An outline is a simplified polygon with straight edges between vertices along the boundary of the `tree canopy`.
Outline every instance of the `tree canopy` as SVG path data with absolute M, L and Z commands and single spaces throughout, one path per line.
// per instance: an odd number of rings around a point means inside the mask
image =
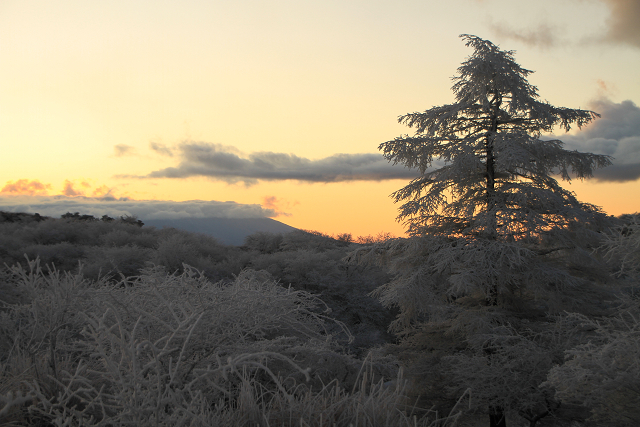
M 398 121 L 416 130 L 413 136 L 404 135 L 379 145 L 388 161 L 418 169 L 420 175 L 391 196 L 401 204 L 398 219 L 404 221 L 412 238 L 392 241 L 378 246 L 366 256 L 386 263 L 395 274 L 393 280 L 374 291 L 385 305 L 399 308 L 399 315 L 391 327 L 412 345 L 430 348 L 426 331 L 444 331 L 466 341 L 465 350 L 441 359 L 452 391 L 459 393 L 472 388 L 474 409 L 489 414 L 491 426 L 506 426 L 506 413 L 516 414 L 533 424 L 558 408 L 551 392 L 540 387 L 554 363 L 559 363 L 571 338 L 553 331 L 548 315 L 566 310 L 597 310 L 598 281 L 609 274 L 592 252 L 609 218 L 596 206 L 578 201 L 574 193 L 563 188 L 557 181 L 590 178 L 596 168 L 612 164 L 609 156 L 565 150 L 562 141 L 546 136 L 557 129 L 566 131 L 586 125 L 600 116 L 593 111 L 552 106 L 539 98 L 538 89 L 526 80 L 532 72 L 515 63 L 514 54 L 474 35 L 460 36 L 474 52 L 460 66 L 451 86 L 456 102 L 400 116 Z
M 556 107 L 539 100 L 538 90 L 526 80 L 531 71 L 523 68 L 514 61 L 513 51 L 503 51 L 489 41 L 470 35 L 461 35 L 467 46 L 474 48 L 474 53 L 460 66 L 452 88 L 457 102 L 400 116 L 398 121 L 416 130 L 414 136 L 404 135 L 379 146 L 387 160 L 420 170 L 421 175 L 392 195 L 396 202 L 403 202 L 398 219 L 405 220 L 411 235 L 442 235 L 482 233 L 489 236 L 505 238 L 531 237 L 542 231 L 566 226 L 568 221 L 589 219 L 598 209 L 594 206 L 579 202 L 573 193 L 562 188 L 553 175 L 558 175 L 565 180 L 591 177 L 594 169 L 611 164 L 608 156 L 564 150 L 560 140 L 541 139 L 542 132 L 550 132 L 557 127 L 569 131 L 572 125 L 582 127 L 598 116 L 594 111 Z M 434 160 L 443 160 L 444 166 L 434 168 Z

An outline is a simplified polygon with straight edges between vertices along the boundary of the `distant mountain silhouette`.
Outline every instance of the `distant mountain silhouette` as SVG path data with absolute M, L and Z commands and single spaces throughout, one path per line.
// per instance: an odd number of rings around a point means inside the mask
M 268 218 L 221 218 L 211 217 L 209 218 L 190 218 L 168 219 L 141 219 L 146 226 L 153 226 L 157 228 L 170 227 L 191 232 L 206 234 L 214 237 L 224 244 L 239 246 L 243 244 L 245 237 L 256 232 L 285 233 L 293 231 L 297 229 L 287 225 L 278 221 Z

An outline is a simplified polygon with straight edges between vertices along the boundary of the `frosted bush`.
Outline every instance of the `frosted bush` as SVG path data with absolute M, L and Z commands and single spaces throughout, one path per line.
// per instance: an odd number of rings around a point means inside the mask
M 84 265 L 83 272 L 87 278 L 95 280 L 100 277 L 109 275 L 118 279 L 123 276 L 131 276 L 139 274 L 141 269 L 152 259 L 153 253 L 152 249 L 143 248 L 133 245 L 127 245 L 123 246 L 112 246 L 92 247 L 86 249 L 86 257 L 83 261 Z
M 556 388 L 556 397 L 564 403 L 583 405 L 591 409 L 592 419 L 602 425 L 635 426 L 640 424 L 640 347 L 640 312 L 637 299 L 628 301 L 630 307 L 622 308 L 616 316 L 596 320 L 574 313 L 567 316 L 575 323 L 575 330 L 592 330 L 589 341 L 566 352 L 566 362 L 551 369 L 546 384 Z
M 612 229 L 610 233 L 606 235 L 605 241 L 600 249 L 603 251 L 609 260 L 616 264 L 617 272 L 617 276 L 628 275 L 636 279 L 640 279 L 640 214 L 637 213 L 633 215 L 626 215 L 621 218 L 622 224 Z
M 84 257 L 85 251 L 84 247 L 67 242 L 45 245 L 31 245 L 21 248 L 13 253 L 14 258 L 22 258 L 23 262 L 25 254 L 30 259 L 39 258 L 43 265 L 50 265 L 54 266 L 58 269 L 66 271 L 74 269 L 78 267 L 78 259 Z
M 264 254 L 270 254 L 278 251 L 283 241 L 283 234 L 281 233 L 257 232 L 245 237 L 244 246 L 248 248 Z
M 122 247 L 120 246 L 135 245 L 144 248 L 154 248 L 157 244 L 158 237 L 154 230 L 144 228 L 134 227 L 122 224 L 114 224 L 114 229 L 100 236 L 99 240 L 101 245 L 110 247 L 115 246 Z
M 55 425 L 243 425 L 250 421 L 260 425 L 304 425 L 320 425 L 328 419 L 359 425 L 374 416 L 380 420 L 375 425 L 406 425 L 407 415 L 389 409 L 403 398 L 400 391 L 382 389 L 383 376 L 395 375 L 397 369 L 392 365 L 369 362 L 368 379 L 363 378 L 359 361 L 337 352 L 334 337 L 327 333 L 327 319 L 322 301 L 306 292 L 280 286 L 265 273 L 245 269 L 232 283 L 212 283 L 191 267 L 185 265 L 183 274 L 166 275 L 161 268 L 146 269 L 138 276 L 115 283 L 87 281 L 81 274 L 43 272 L 37 260 L 28 262 L 28 268 L 13 267 L 10 279 L 25 293 L 26 304 L 4 304 L 0 320 L 0 423 L 43 423 Z M 427 425 L 427 418 L 421 418 L 418 425 Z

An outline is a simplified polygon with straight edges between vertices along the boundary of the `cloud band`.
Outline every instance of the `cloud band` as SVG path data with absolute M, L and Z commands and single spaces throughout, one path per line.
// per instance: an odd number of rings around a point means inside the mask
M 196 176 L 204 176 L 232 183 L 243 182 L 247 185 L 255 184 L 259 180 L 271 181 L 280 180 L 295 180 L 309 182 L 322 182 L 326 183 L 352 181 L 378 181 L 394 179 L 411 179 L 417 176 L 417 172 L 400 166 L 393 166 L 379 154 L 374 153 L 354 154 L 336 154 L 322 159 L 312 160 L 291 154 L 268 152 L 258 152 L 245 155 L 233 147 L 201 142 L 182 143 L 178 148 L 180 163 L 175 167 L 171 167 L 151 172 L 145 178 L 184 178 Z
M 609 155 L 614 158 L 612 166 L 595 171 L 594 178 L 599 181 L 610 182 L 621 182 L 637 180 L 640 176 L 640 108 L 631 101 L 627 100 L 620 103 L 615 103 L 607 99 L 601 99 L 591 103 L 589 107 L 603 116 L 575 135 L 561 135 L 557 137 L 564 142 L 567 149 Z
M 197 200 L 179 202 L 156 200 L 141 200 L 117 199 L 110 197 L 94 198 L 88 197 L 42 196 L 0 196 L 0 211 L 38 213 L 44 216 L 57 217 L 68 212 L 78 212 L 99 218 L 105 215 L 116 217 L 127 215 L 134 215 L 143 220 L 150 219 L 203 218 L 213 217 L 224 218 L 254 218 L 273 217 L 279 214 L 273 209 L 266 209 L 256 204 L 241 204 L 234 202 L 207 201 Z

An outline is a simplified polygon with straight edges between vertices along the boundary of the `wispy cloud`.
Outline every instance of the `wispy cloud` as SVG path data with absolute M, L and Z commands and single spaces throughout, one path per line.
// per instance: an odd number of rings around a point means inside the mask
M 268 152 L 243 153 L 234 147 L 202 142 L 187 142 L 178 146 L 177 151 L 180 160 L 177 166 L 154 171 L 140 178 L 184 178 L 198 176 L 203 176 L 231 183 L 242 182 L 246 185 L 252 185 L 260 181 L 295 180 L 309 182 L 321 182 L 325 183 L 353 181 L 377 181 L 393 179 L 410 179 L 417 176 L 416 172 L 397 165 L 393 166 L 378 153 L 345 154 L 337 154 L 317 160 L 312 160 L 292 154 Z
M 117 200 L 116 194 L 117 190 L 108 186 L 93 184 L 84 179 L 66 179 L 63 183 L 63 187 L 57 196 L 74 197 L 91 197 L 100 199 Z M 0 191 L 0 194 L 15 196 L 50 196 L 55 197 L 55 194 L 50 194 L 53 185 L 47 183 L 43 183 L 38 180 L 21 179 L 14 182 L 9 180 Z M 122 197 L 123 200 L 128 198 Z
M 37 180 L 20 179 L 14 182 L 12 181 L 7 182 L 4 187 L 0 191 L 0 193 L 19 195 L 46 195 L 51 188 L 51 184 L 44 184 Z
M 83 191 L 77 190 L 74 187 L 74 183 L 68 180 L 65 180 L 64 185 L 63 191 L 63 195 L 72 197 L 77 196 L 82 196 L 84 195 Z
M 157 142 L 152 141 L 149 145 L 152 150 L 159 154 L 164 156 L 173 157 L 173 151 L 168 147 L 164 144 Z
M 598 99 L 604 99 L 616 94 L 618 91 L 616 86 L 614 83 L 600 79 L 596 80 L 597 88 Z
M 136 154 L 136 149 L 133 147 L 128 145 L 122 144 L 118 144 L 114 146 L 114 153 L 115 157 L 122 157 Z
M 529 46 L 544 48 L 549 48 L 555 46 L 558 42 L 558 27 L 553 27 L 546 23 L 539 24 L 536 28 L 530 29 L 522 28 L 516 29 L 505 23 L 492 23 L 491 28 L 492 32 L 497 36 L 503 39 L 514 40 L 521 42 Z
M 133 200 L 126 198 L 117 199 L 109 196 L 101 197 L 91 197 L 79 196 L 75 197 L 61 196 L 46 196 L 0 195 L 0 211 L 38 213 L 45 216 L 57 217 L 68 212 L 78 212 L 99 217 L 106 215 L 113 217 L 128 215 L 134 215 L 143 220 L 148 219 L 202 218 L 214 217 L 223 218 L 252 218 L 273 217 L 279 214 L 273 209 L 263 207 L 257 204 L 241 204 L 229 201 L 225 202 L 196 200 L 180 202 L 157 200 Z
M 115 198 L 114 194 L 113 193 L 114 190 L 105 185 L 101 185 L 101 186 L 94 188 L 94 189 L 91 195 L 92 197 L 96 197 L 101 198 L 108 197 Z
M 265 196 L 263 199 L 262 207 L 273 211 L 277 214 L 274 216 L 290 216 L 291 214 L 285 212 L 284 209 L 290 208 L 290 204 L 286 200 L 279 198 L 275 196 Z
M 607 21 L 607 33 L 604 40 L 615 43 L 627 44 L 636 47 L 640 47 L 640 1 L 636 0 L 600 0 L 606 3 L 610 10 L 610 15 Z
M 615 103 L 605 98 L 602 98 L 591 103 L 589 107 L 603 116 L 574 135 L 561 135 L 557 137 L 565 143 L 567 149 L 610 155 L 614 157 L 613 165 L 596 171 L 594 175 L 595 180 L 617 182 L 632 181 L 640 178 L 640 108 L 631 101 L 627 100 L 620 103 Z
M 606 5 L 609 11 L 609 15 L 604 22 L 604 32 L 592 32 L 587 38 L 580 41 L 582 43 L 601 43 L 625 45 L 640 47 L 640 0 L 598 0 Z M 502 21 L 498 23 L 491 23 L 490 27 L 493 34 L 502 39 L 519 41 L 529 46 L 543 48 L 550 48 L 560 45 L 565 45 L 574 41 L 560 37 L 563 28 L 558 25 L 551 25 L 545 22 L 533 27 L 518 27 Z

